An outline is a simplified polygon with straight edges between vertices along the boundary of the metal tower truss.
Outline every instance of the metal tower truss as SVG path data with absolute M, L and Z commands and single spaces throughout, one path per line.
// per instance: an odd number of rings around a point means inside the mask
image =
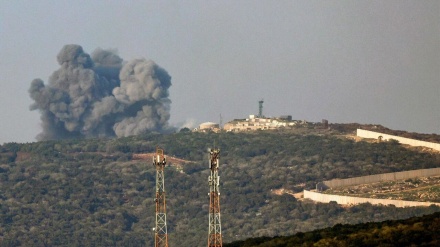
M 165 183 L 164 174 L 164 168 L 166 164 L 166 160 L 164 156 L 163 150 L 158 148 L 156 151 L 156 155 L 153 158 L 153 164 L 156 168 L 156 196 L 155 200 L 156 206 L 156 225 L 154 229 L 155 233 L 155 247 L 168 247 L 168 241 L 166 219 L 166 205 L 165 194 L 164 181 Z
M 220 178 L 218 174 L 219 164 L 219 156 L 220 150 L 216 149 L 212 150 L 210 148 L 209 153 L 209 161 L 210 175 L 208 180 L 209 182 L 210 190 L 209 194 L 210 198 L 209 215 L 209 226 L 208 247 L 222 247 L 221 221 L 220 206 L 220 199 L 219 184 Z

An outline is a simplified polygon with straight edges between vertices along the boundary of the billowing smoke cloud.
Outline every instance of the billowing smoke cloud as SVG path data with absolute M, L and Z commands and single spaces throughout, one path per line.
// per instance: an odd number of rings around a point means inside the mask
M 56 57 L 61 67 L 50 76 L 48 86 L 40 79 L 34 79 L 29 90 L 30 96 L 35 102 L 31 105 L 30 110 L 40 110 L 43 131 L 37 136 L 37 140 L 108 136 L 116 136 L 120 137 L 140 134 L 150 131 L 169 131 L 168 121 L 170 117 L 170 103 L 168 89 L 171 85 L 171 78 L 165 70 L 150 60 L 140 59 L 125 62 L 112 50 L 96 49 L 91 56 L 83 51 L 82 47 L 78 45 L 65 45 Z

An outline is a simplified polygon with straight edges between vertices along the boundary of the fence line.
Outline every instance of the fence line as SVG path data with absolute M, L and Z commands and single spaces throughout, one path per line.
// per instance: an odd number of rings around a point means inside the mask
M 428 202 L 424 202 L 408 201 L 400 200 L 382 199 L 368 198 L 354 197 L 337 195 L 325 194 L 304 190 L 304 198 L 323 203 L 328 203 L 334 201 L 339 204 L 346 205 L 354 205 L 364 203 L 369 203 L 373 205 L 393 205 L 397 207 L 408 207 L 425 206 L 429 206 L 433 205 L 440 206 L 440 203 Z
M 440 168 L 432 168 L 428 169 L 421 169 L 408 171 L 388 173 L 358 177 L 343 179 L 335 179 L 321 182 L 324 184 L 323 189 L 330 188 L 334 188 L 364 184 L 368 184 L 372 183 L 390 181 L 401 180 L 420 177 L 440 176 Z
M 422 169 L 407 171 L 388 173 L 358 177 L 343 179 L 335 179 L 321 182 L 316 185 L 317 190 L 324 190 L 328 188 L 334 188 L 357 185 L 364 184 L 368 184 L 380 182 L 400 180 L 421 177 L 440 176 L 440 168 L 431 168 L 429 169 Z M 440 206 L 440 203 L 397 200 L 385 199 L 366 198 L 346 196 L 326 194 L 304 190 L 304 198 L 319 202 L 326 203 L 333 201 L 345 205 L 352 205 L 364 203 L 370 203 L 374 205 L 393 205 L 397 207 L 403 207 L 426 206 L 435 205 Z M 395 136 L 361 129 L 357 129 L 357 136 L 364 138 L 369 138 L 387 140 L 393 139 L 398 141 L 403 144 L 414 146 L 422 146 L 434 149 L 440 151 L 440 143 L 435 143 L 415 140 L 413 139 Z
M 357 135 L 358 137 L 374 139 L 379 139 L 379 138 L 385 141 L 393 139 L 399 141 L 399 143 L 405 144 L 413 146 L 418 146 L 427 147 L 435 150 L 440 151 L 440 144 L 431 142 L 423 141 L 402 137 L 387 134 L 371 131 L 361 129 L 357 129 Z

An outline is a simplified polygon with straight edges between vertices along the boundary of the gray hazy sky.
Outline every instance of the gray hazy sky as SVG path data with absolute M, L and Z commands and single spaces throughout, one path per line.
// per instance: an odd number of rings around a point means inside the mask
M 258 113 L 258 100 L 264 98 L 264 114 L 268 116 L 291 115 L 296 119 L 315 121 L 327 119 L 332 123 L 377 123 L 391 128 L 424 133 L 440 133 L 440 1 L 351 1 L 254 1 L 106 1 L 64 1 L 60 0 L 10 1 L 2 0 L 0 4 L 0 73 L 1 77 L 0 104 L 0 143 L 13 141 L 22 142 L 34 141 L 35 136 L 41 131 L 39 113 L 29 111 L 31 100 L 27 91 L 33 78 L 41 78 L 47 83 L 49 75 L 59 68 L 55 56 L 65 44 L 80 44 L 89 55 L 96 48 L 116 48 L 120 56 L 126 60 L 137 58 L 151 59 L 167 70 L 172 77 L 170 92 L 171 106 L 171 124 L 176 125 L 189 121 L 195 124 L 208 121 L 218 122 L 221 113 L 224 122 Z

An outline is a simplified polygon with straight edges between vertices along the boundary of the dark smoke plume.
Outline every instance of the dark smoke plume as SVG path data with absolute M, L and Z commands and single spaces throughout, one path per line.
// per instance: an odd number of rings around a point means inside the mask
M 171 85 L 171 78 L 165 70 L 150 60 L 140 59 L 125 62 L 112 50 L 96 49 L 91 56 L 83 51 L 82 47 L 78 45 L 65 45 L 56 57 L 61 67 L 50 76 L 48 86 L 40 79 L 34 79 L 29 90 L 30 96 L 35 102 L 31 105 L 30 110 L 40 110 L 43 130 L 37 137 L 38 140 L 90 137 L 115 136 L 121 137 L 140 134 L 150 131 L 157 131 L 162 132 L 170 130 L 168 123 L 170 116 L 170 103 L 168 89 Z

